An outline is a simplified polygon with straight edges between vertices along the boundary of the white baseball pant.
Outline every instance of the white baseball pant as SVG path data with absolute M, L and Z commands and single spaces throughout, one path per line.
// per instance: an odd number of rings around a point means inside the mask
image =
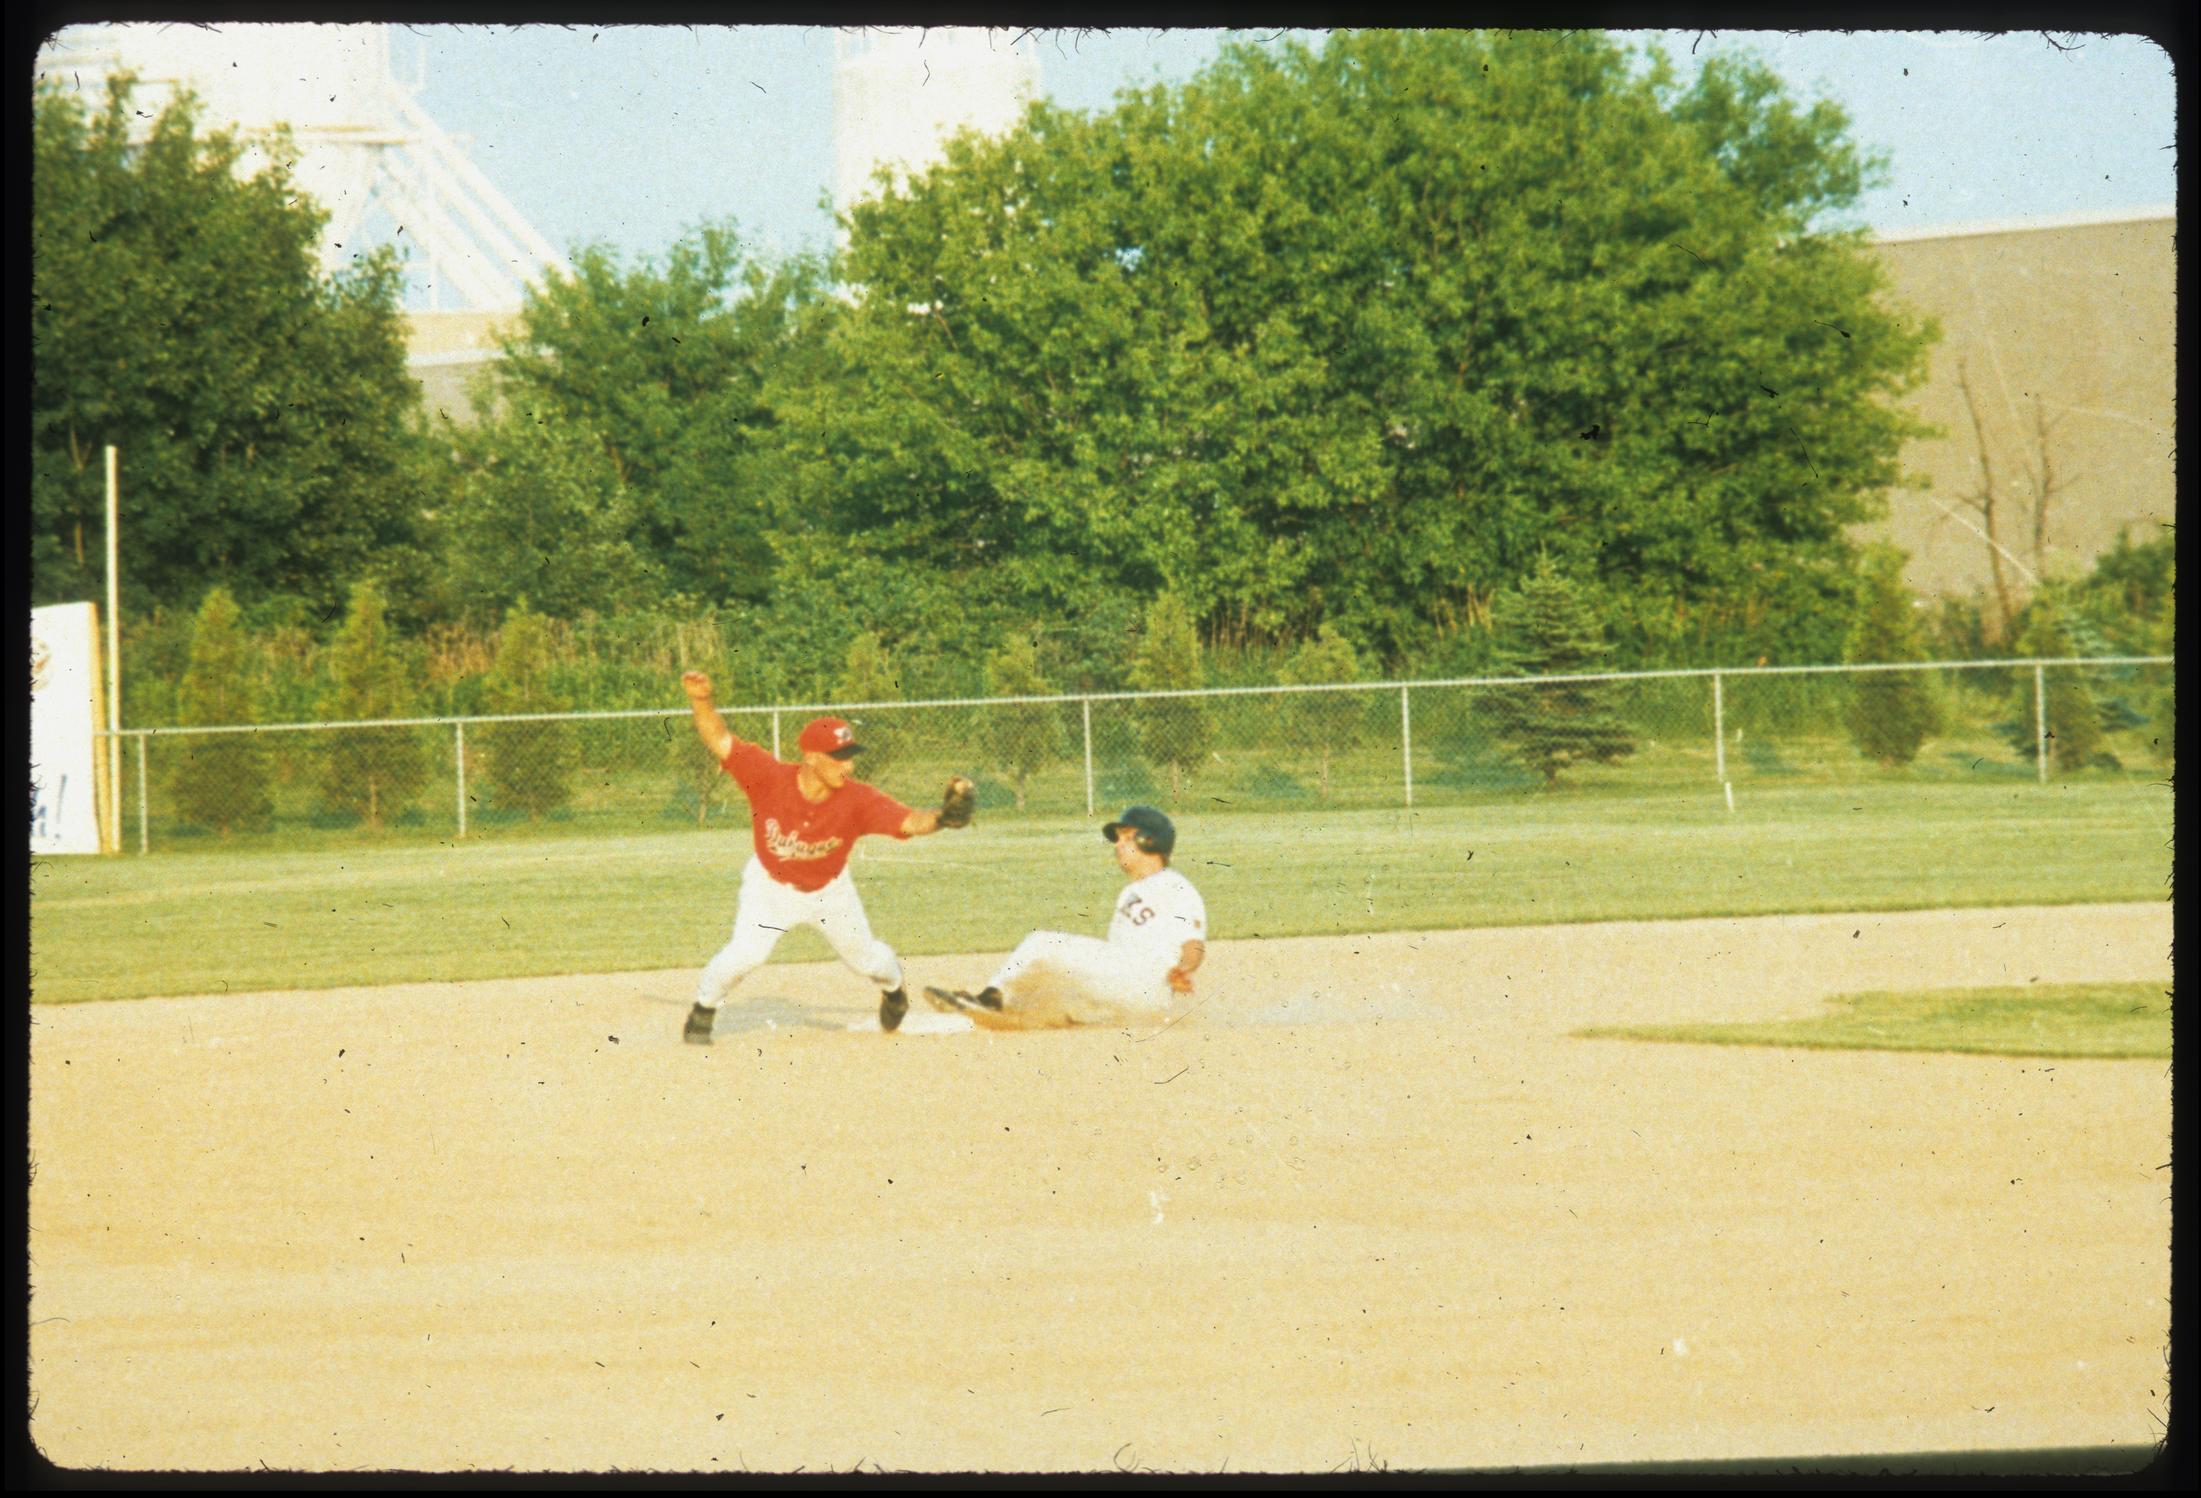
M 696 1002 L 715 1010 L 743 978 L 766 961 L 781 936 L 798 925 L 815 926 L 847 967 L 886 990 L 901 988 L 902 970 L 895 952 L 873 935 L 849 871 L 845 869 L 821 889 L 807 893 L 773 879 L 753 854 L 743 872 L 731 938 L 702 970 Z
M 1027 936 L 989 983 L 1003 994 L 1004 1010 L 1018 1010 L 1034 1023 L 1104 1024 L 1157 1016 L 1170 1010 L 1173 997 L 1166 978 L 1176 959 L 1166 949 L 1050 931 L 1036 931 Z

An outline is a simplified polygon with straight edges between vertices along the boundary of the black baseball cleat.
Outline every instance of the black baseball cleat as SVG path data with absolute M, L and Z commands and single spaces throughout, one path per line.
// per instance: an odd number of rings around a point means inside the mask
M 683 1033 L 684 1041 L 691 1044 L 710 1045 L 712 1038 L 712 1031 L 716 1011 L 696 1002 L 687 1018 Z
M 990 986 L 975 994 L 962 991 L 928 987 L 923 991 L 935 1008 L 945 1012 L 964 1012 L 976 1008 L 999 1012 L 1003 1006 L 1003 998 L 999 990 Z
M 898 1029 L 909 1008 L 909 1001 L 904 989 L 899 988 L 884 992 L 879 1011 L 879 1021 L 882 1031 L 892 1032 Z

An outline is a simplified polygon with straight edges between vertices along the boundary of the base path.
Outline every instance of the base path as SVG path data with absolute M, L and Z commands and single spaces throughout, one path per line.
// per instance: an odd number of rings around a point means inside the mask
M 1329 1471 L 2127 1445 L 2139 1462 L 2167 1419 L 2171 1083 L 2167 1064 L 1648 1044 L 1574 1037 L 1584 1024 L 1804 1016 L 1831 994 L 1874 989 L 2170 978 L 2171 907 L 2152 904 L 1601 925 L 1216 943 L 1189 1016 L 1168 1026 L 1027 1035 L 866 1031 L 876 996 L 835 964 L 771 966 L 751 978 L 709 1049 L 679 1043 L 692 971 L 33 1007 L 31 1011 L 31 1434 L 57 1463 L 115 1468 Z M 911 959 L 910 982 L 968 986 L 993 956 Z

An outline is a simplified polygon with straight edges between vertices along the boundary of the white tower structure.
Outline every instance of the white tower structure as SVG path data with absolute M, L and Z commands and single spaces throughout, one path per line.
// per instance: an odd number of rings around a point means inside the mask
M 892 169 L 898 181 L 935 163 L 947 138 L 966 127 L 990 134 L 1009 129 L 1038 94 L 1038 62 L 1032 41 L 1008 31 L 977 28 L 940 27 L 842 31 L 835 34 L 834 113 L 835 209 L 842 213 L 874 190 L 874 172 L 883 165 Z
M 252 147 L 239 165 L 247 174 L 267 163 L 262 144 L 278 126 L 288 125 L 296 151 L 290 175 L 330 215 L 321 246 L 324 268 L 338 269 L 378 241 L 411 246 L 407 284 L 432 307 L 500 314 L 513 312 L 545 267 L 568 268 L 553 247 L 533 229 L 392 74 L 389 29 L 383 25 L 131 23 L 64 27 L 40 50 L 38 77 L 81 92 L 89 107 L 103 105 L 107 76 L 124 70 L 138 75 L 137 104 L 149 122 L 179 89 L 189 88 L 201 100 L 203 125 L 232 127 Z

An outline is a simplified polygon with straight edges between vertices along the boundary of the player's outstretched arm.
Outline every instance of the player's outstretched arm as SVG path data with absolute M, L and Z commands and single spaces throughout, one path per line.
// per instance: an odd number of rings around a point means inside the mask
M 961 828 L 969 825 L 975 812 L 975 784 L 963 775 L 950 776 L 941 806 L 936 809 L 919 809 L 911 811 L 902 824 L 902 835 L 911 837 L 926 835 L 944 828 Z
M 1192 973 L 1204 962 L 1205 949 L 1203 941 L 1193 940 L 1183 944 L 1179 962 L 1167 975 L 1167 980 L 1172 990 L 1181 994 L 1190 994 L 1193 990 Z
M 694 723 L 699 738 L 715 759 L 723 762 L 737 741 L 715 708 L 712 683 L 707 674 L 695 670 L 683 674 L 681 684 L 690 701 Z

